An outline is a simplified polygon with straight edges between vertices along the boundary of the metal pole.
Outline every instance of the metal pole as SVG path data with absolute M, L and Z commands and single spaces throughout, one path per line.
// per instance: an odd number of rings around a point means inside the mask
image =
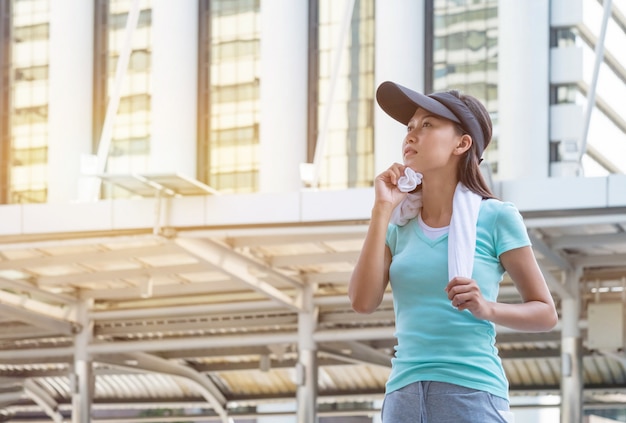
M 595 50 L 595 59 L 592 80 L 589 87 L 587 103 L 583 124 L 579 162 L 581 161 L 587 147 L 587 139 L 589 128 L 591 115 L 595 105 L 596 91 L 600 67 L 603 61 L 604 55 L 604 43 L 608 24 L 608 20 L 611 14 L 612 6 L 612 0 L 603 0 L 603 18 L 599 36 L 596 43 Z
M 120 101 L 122 86 L 129 63 L 132 50 L 132 41 L 134 32 L 137 26 L 140 14 L 140 7 L 139 0 L 133 0 L 128 15 L 125 30 L 125 36 L 123 45 L 118 59 L 113 87 L 111 92 L 102 130 L 98 146 L 96 169 L 94 173 L 99 174 L 103 173 L 105 169 L 112 137 L 113 126 L 119 105 Z M 97 177 L 94 181 L 90 196 L 93 201 L 98 200 L 101 180 Z
M 297 386 L 297 423 L 317 423 L 317 405 L 318 373 L 316 344 L 313 337 L 315 331 L 317 320 L 317 313 L 313 306 L 313 289 L 312 285 L 306 285 L 302 291 L 303 299 L 304 311 L 299 313 L 298 324 L 298 344 L 299 356 L 296 368 Z
M 342 48 L 344 45 L 346 37 L 349 31 L 355 3 L 355 0 L 348 0 L 346 3 L 341 30 L 335 47 L 333 69 L 326 99 L 326 104 L 322 122 L 322 126 L 319 132 L 315 148 L 314 161 L 313 159 L 314 170 L 313 179 L 311 184 L 313 188 L 317 188 L 319 181 L 320 170 L 325 150 L 326 139 L 328 134 L 328 130 L 333 103 L 335 97 L 336 87 L 339 75 L 342 55 Z
M 572 271 L 565 272 L 566 282 L 569 291 L 574 296 L 562 299 L 562 322 L 561 345 L 561 357 L 562 361 L 560 423 L 582 423 L 583 397 L 583 388 L 581 342 L 579 325 L 580 313 L 580 297 L 579 280 L 581 273 L 580 268 Z
M 74 368 L 73 374 L 71 374 L 72 396 L 72 423 L 91 423 L 91 409 L 95 387 L 91 356 L 88 351 L 88 346 L 91 341 L 93 330 L 93 326 L 88 317 L 88 311 L 92 300 L 88 301 L 83 301 L 77 304 L 76 317 L 81 324 L 82 330 L 75 337 Z

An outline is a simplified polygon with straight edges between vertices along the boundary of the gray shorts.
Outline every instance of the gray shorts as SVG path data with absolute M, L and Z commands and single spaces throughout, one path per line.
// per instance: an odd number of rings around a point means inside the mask
M 513 423 L 513 416 L 509 408 L 509 402 L 505 399 L 486 392 L 446 383 L 425 381 L 413 383 L 396 391 L 391 392 L 385 396 L 381 411 L 383 423 Z

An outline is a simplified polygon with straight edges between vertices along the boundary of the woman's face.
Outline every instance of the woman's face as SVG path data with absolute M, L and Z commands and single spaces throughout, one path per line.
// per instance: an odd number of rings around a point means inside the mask
M 406 136 L 402 145 L 403 151 L 403 160 L 405 165 L 420 173 L 425 174 L 432 170 L 456 166 L 456 162 L 453 158 L 460 155 L 465 149 L 459 153 L 458 149 L 463 137 L 457 132 L 456 125 L 451 121 L 433 114 L 419 107 L 408 124 Z

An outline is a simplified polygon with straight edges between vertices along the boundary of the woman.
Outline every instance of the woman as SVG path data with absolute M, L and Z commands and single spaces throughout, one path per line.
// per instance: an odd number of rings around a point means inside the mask
M 495 324 L 522 331 L 548 331 L 559 321 L 553 300 L 534 256 L 522 218 L 514 205 L 496 200 L 478 170 L 482 154 L 491 139 L 492 123 L 484 106 L 475 98 L 452 91 L 426 96 L 392 82 L 385 82 L 377 89 L 377 100 L 383 111 L 408 127 L 402 146 L 404 164 L 395 163 L 375 178 L 375 200 L 367 235 L 349 284 L 349 295 L 354 311 L 371 314 L 379 305 L 389 282 L 392 288 L 396 321 L 397 344 L 382 410 L 382 423 L 496 423 L 513 422 L 508 400 L 508 383 L 495 346 Z M 510 275 L 523 301 L 517 304 L 497 303 L 498 286 L 505 271 Z

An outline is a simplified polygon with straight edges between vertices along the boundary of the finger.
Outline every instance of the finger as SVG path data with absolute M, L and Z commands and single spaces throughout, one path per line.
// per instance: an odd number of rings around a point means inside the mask
M 389 170 L 392 176 L 393 175 L 391 180 L 392 180 L 393 185 L 397 185 L 398 180 L 402 175 L 404 171 L 404 166 L 397 163 L 394 163 L 389 169 Z
M 472 279 L 459 277 L 457 276 L 450 280 L 445 289 L 447 293 L 455 287 L 460 286 L 465 286 L 473 283 L 474 282 Z
M 462 294 L 468 293 L 472 291 L 472 285 L 466 284 L 468 285 L 456 285 L 451 287 L 447 292 L 448 297 L 451 301 L 455 296 Z
M 471 299 L 471 295 L 467 294 L 458 294 L 453 297 L 451 301 L 453 306 L 457 308 L 467 306 Z

